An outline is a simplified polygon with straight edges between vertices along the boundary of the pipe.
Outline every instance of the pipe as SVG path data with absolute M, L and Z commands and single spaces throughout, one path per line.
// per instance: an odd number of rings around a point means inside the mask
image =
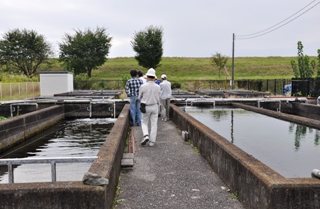
M 205 98 L 201 99 L 197 98 L 187 98 L 186 102 L 187 101 L 210 101 L 214 100 L 217 102 L 222 101 L 226 102 L 230 101 L 229 102 L 249 101 L 256 102 L 254 101 L 266 102 L 270 102 L 287 101 L 295 101 L 297 100 L 301 102 L 308 103 L 308 102 L 307 98 L 301 97 L 303 98 L 291 98 L 285 97 L 283 98 L 246 98 L 209 98 Z M 183 101 L 185 100 L 174 99 L 173 100 L 179 101 Z
M 276 110 L 278 111 L 276 112 L 281 112 L 281 101 L 277 101 L 279 102 L 279 106 Z
M 92 116 L 92 99 L 90 99 L 90 104 L 89 105 L 90 111 L 89 118 L 93 117 Z
M 116 118 L 116 103 L 114 101 L 114 118 Z
M 92 103 L 90 98 L 89 108 L 88 106 L 87 111 L 89 111 L 89 118 L 93 117 L 92 116 Z
M 313 169 L 311 173 L 312 178 L 313 177 L 320 178 L 320 170 L 316 169 Z
M 38 104 L 36 103 L 12 103 L 14 104 L 10 104 L 10 114 L 12 118 L 13 116 L 13 112 L 14 112 L 16 111 L 15 107 L 12 106 L 14 105 L 18 106 L 17 107 L 17 114 L 19 110 L 19 106 L 23 106 L 24 105 L 28 106 L 31 105 L 35 105 L 37 111 L 38 109 Z

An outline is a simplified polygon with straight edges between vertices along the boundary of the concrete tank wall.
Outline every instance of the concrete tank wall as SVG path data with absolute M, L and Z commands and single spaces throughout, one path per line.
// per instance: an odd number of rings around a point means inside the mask
M 318 105 L 313 104 L 303 103 L 292 101 L 288 102 L 280 102 L 282 103 L 276 102 L 261 102 L 260 105 L 261 108 L 267 109 L 275 111 L 279 110 L 279 104 L 280 106 L 280 112 L 299 116 L 311 119 L 320 120 L 320 106 Z M 257 104 L 255 104 L 251 106 L 257 106 Z
M 295 208 L 303 209 L 316 208 L 320 208 L 320 180 L 313 178 L 285 178 L 255 158 L 234 145 L 226 139 L 221 136 L 183 111 L 183 110 L 176 106 L 171 104 L 170 117 L 172 120 L 181 131 L 188 131 L 189 138 L 194 145 L 199 149 L 200 153 L 212 168 L 229 187 L 234 192 L 238 192 L 238 200 L 247 208 L 272 209 Z M 264 109 L 250 106 L 251 108 L 255 108 L 264 111 Z M 290 115 L 285 116 L 290 118 Z
M 290 105 L 294 107 L 290 112 L 294 112 L 298 114 L 302 114 L 300 113 L 302 112 L 306 113 L 301 115 L 305 115 L 304 117 L 302 116 L 289 114 L 272 110 L 251 106 L 239 103 L 232 103 L 233 106 L 238 107 L 252 111 L 267 115 L 276 118 L 296 123 L 319 129 L 320 129 L 320 120 L 318 119 L 314 119 L 308 116 L 308 111 L 310 115 L 314 114 L 314 118 L 318 118 L 314 113 L 317 113 L 316 109 L 320 110 L 320 106 L 311 105 L 299 103 L 294 103 Z
M 0 184 L 0 196 L 1 208 L 11 208 L 22 209 L 26 208 L 43 209 L 73 209 L 77 208 L 82 209 L 92 208 L 93 209 L 112 208 L 115 193 L 121 169 L 121 161 L 129 128 L 129 105 L 125 105 L 108 137 L 98 153 L 98 159 L 96 159 L 89 170 L 89 171 L 100 175 L 105 178 L 109 178 L 109 184 L 106 186 L 93 186 L 85 185 L 80 181 L 36 183 L 26 183 Z
M 51 126 L 59 121 L 64 118 L 64 110 L 63 106 L 56 105 L 51 107 L 29 113 L 15 117 L 0 121 L 0 152 L 2 152 L 25 140 L 30 137 Z

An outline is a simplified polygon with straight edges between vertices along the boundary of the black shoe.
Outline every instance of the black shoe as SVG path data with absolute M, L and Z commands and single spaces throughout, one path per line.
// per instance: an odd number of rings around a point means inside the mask
M 141 141 L 141 145 L 146 145 L 149 140 L 149 136 L 147 135 L 145 135 L 143 140 Z

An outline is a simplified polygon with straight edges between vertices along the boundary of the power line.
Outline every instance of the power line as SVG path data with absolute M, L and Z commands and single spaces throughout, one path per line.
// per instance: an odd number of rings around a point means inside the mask
M 250 36 L 255 35 L 270 29 L 280 24 L 290 18 L 298 13 L 307 7 L 315 1 L 315 0 L 313 1 L 298 11 L 292 15 L 278 23 L 268 28 L 258 32 L 250 34 L 244 35 L 236 35 L 240 37 L 245 36 Z
M 300 10 L 289 17 L 273 26 L 261 31 L 254 33 L 246 35 L 237 35 L 237 37 L 240 36 L 240 37 L 236 39 L 240 39 L 238 40 L 250 39 L 255 38 L 269 33 L 274 31 L 286 25 L 304 14 L 312 9 L 319 4 L 320 4 L 320 1 L 314 5 L 297 16 L 284 23 L 282 23 L 292 17 L 298 13 L 303 10 L 307 7 L 315 1 L 313 1 L 310 3 L 306 6 L 301 9 Z M 280 24 L 282 25 L 275 28 L 274 28 L 276 26 Z M 270 30 L 272 28 L 273 28 L 275 29 Z M 259 34 L 260 35 L 255 35 L 255 34 Z M 250 37 L 245 37 L 248 36 Z M 269 31 L 267 31 L 268 29 Z M 265 31 L 267 32 L 264 32 Z M 265 33 L 262 33 L 263 32 Z

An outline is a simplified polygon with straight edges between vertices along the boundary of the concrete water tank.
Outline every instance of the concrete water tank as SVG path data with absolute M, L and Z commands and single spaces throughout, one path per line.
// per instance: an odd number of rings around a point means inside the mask
M 73 73 L 69 72 L 40 72 L 40 96 L 53 96 L 54 94 L 61 93 L 71 92 L 74 90 L 73 83 Z

